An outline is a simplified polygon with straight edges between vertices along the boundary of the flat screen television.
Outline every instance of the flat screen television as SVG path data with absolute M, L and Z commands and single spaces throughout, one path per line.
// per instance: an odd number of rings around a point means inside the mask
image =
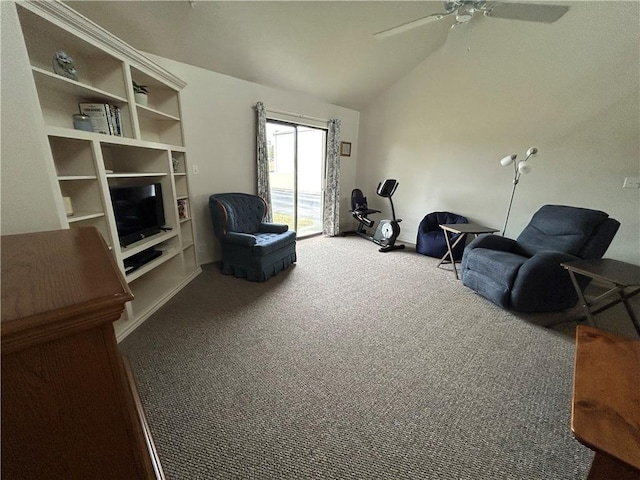
M 165 221 L 161 183 L 147 185 L 131 186 L 116 186 L 110 187 L 110 191 L 119 239 L 122 246 L 126 246 L 160 232 L 165 225 Z

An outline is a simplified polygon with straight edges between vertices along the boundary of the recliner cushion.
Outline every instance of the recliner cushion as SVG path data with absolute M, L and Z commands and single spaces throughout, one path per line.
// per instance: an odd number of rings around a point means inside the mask
M 517 238 L 518 245 L 524 254 L 531 256 L 540 251 L 546 250 L 557 251 L 577 255 L 598 226 L 609 217 L 607 213 L 600 211 L 576 207 L 557 205 L 545 205 L 536 212 L 529 223 Z

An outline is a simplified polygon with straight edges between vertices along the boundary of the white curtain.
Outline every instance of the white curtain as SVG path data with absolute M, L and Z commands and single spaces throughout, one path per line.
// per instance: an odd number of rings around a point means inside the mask
M 257 102 L 256 106 L 257 118 L 257 193 L 266 203 L 267 211 L 265 221 L 271 222 L 273 218 L 272 211 L 272 207 L 270 191 L 268 155 L 266 133 L 266 112 L 263 102 Z
M 337 236 L 339 233 L 339 222 L 340 188 L 339 182 L 340 170 L 340 127 L 341 123 L 339 119 L 329 119 L 328 124 L 327 155 L 326 164 L 326 179 L 324 197 L 323 228 L 323 234 L 326 236 Z

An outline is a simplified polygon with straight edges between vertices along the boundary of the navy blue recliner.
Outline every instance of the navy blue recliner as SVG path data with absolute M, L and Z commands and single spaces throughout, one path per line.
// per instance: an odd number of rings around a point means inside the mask
M 296 262 L 296 232 L 288 229 L 288 225 L 262 222 L 267 209 L 266 204 L 261 197 L 244 193 L 222 193 L 209 196 L 209 206 L 214 232 L 219 241 L 222 250 L 221 269 L 223 274 L 230 274 L 252 281 L 265 281 Z
M 603 256 L 621 224 L 603 211 L 560 205 L 545 205 L 539 209 L 516 240 L 494 235 L 483 235 L 475 239 L 466 247 L 462 261 L 461 276 L 463 284 L 503 308 L 526 313 L 560 311 L 576 306 L 578 298 L 568 272 L 559 264 L 578 259 L 597 259 Z M 578 276 L 583 289 L 589 282 L 588 277 Z
M 434 212 L 425 216 L 419 225 L 418 229 L 416 245 L 416 252 L 425 255 L 438 258 L 442 258 L 448 250 L 443 230 L 438 226 L 441 224 L 465 224 L 469 221 L 463 216 L 448 212 Z M 458 261 L 462 258 L 465 246 L 462 240 L 457 246 L 453 248 L 453 254 L 454 260 Z M 450 235 L 450 240 L 453 245 L 459 235 Z

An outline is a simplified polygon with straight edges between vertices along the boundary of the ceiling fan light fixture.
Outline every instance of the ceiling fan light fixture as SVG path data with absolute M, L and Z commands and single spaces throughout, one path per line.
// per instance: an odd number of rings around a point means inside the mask
M 453 12 L 463 5 L 463 1 L 459 0 L 455 0 L 451 1 L 445 1 L 444 4 L 444 8 L 446 13 L 449 14 Z
M 373 34 L 377 38 L 383 38 L 416 28 L 441 19 L 448 16 L 455 16 L 456 22 L 452 24 L 451 28 L 463 24 L 469 23 L 475 14 L 479 12 L 488 17 L 530 21 L 535 22 L 552 23 L 556 21 L 566 13 L 571 7 L 537 3 L 531 4 L 508 1 L 462 0 L 445 0 L 444 5 L 445 13 L 433 14 L 400 24 Z

